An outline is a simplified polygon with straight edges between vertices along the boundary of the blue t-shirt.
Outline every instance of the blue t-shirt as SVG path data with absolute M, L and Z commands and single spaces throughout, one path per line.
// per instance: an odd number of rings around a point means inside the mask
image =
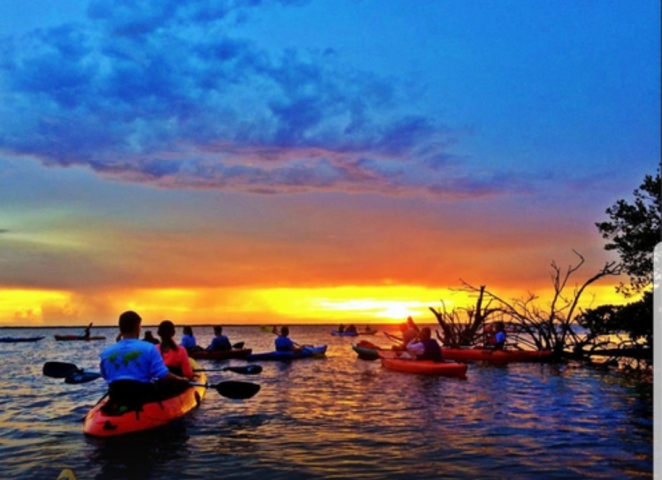
M 233 349 L 227 336 L 223 335 L 219 335 L 214 337 L 211 343 L 207 348 L 207 351 L 224 351 Z
M 196 342 L 195 337 L 190 335 L 184 334 L 182 337 L 181 342 L 181 346 L 188 350 L 196 346 Z
M 165 377 L 169 372 L 163 361 L 162 356 L 153 344 L 137 339 L 124 339 L 104 349 L 100 356 L 100 368 L 102 376 L 109 384 L 117 380 L 132 380 L 145 383 Z
M 294 347 L 292 340 L 287 337 L 280 336 L 278 337 L 277 337 L 275 341 L 275 345 L 276 351 L 292 351 Z
M 502 344 L 504 343 L 506 339 L 506 335 L 504 331 L 498 331 L 495 336 L 495 342 L 498 344 Z

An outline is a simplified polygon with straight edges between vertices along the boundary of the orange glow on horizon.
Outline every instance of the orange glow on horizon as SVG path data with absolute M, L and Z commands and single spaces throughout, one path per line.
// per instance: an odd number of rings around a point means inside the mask
M 344 286 L 331 288 L 287 288 L 265 289 L 214 288 L 204 289 L 144 289 L 114 292 L 96 296 L 60 291 L 13 289 L 0 290 L 0 325 L 31 326 L 64 325 L 81 325 L 91 321 L 98 325 L 114 325 L 120 312 L 131 309 L 140 313 L 146 323 L 153 324 L 167 318 L 179 324 L 225 323 L 230 324 L 297 323 L 323 323 L 332 324 L 342 322 L 371 323 L 398 323 L 411 316 L 416 320 L 434 322 L 434 317 L 428 307 L 450 311 L 459 308 L 474 307 L 477 295 L 451 289 L 410 286 Z M 616 304 L 626 303 L 623 298 L 614 292 L 613 285 L 592 287 L 583 295 L 580 308 L 590 308 L 609 303 Z M 490 290 L 507 301 L 525 298 L 528 294 L 495 290 Z M 550 301 L 552 292 L 541 292 L 537 304 L 544 310 Z

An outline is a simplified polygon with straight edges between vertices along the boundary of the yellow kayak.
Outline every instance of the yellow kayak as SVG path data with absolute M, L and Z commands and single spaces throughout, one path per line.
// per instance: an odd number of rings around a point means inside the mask
M 67 468 L 65 468 L 59 475 L 56 480 L 76 480 L 76 477 L 74 473 L 71 469 Z

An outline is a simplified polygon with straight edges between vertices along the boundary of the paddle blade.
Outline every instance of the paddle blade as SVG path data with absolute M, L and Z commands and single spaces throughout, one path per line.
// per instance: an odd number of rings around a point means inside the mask
M 227 398 L 241 400 L 250 398 L 257 394 L 261 387 L 259 384 L 245 382 L 231 381 L 226 381 L 213 385 L 209 385 L 217 390 L 219 394 Z
M 222 369 L 224 371 L 230 371 L 236 373 L 250 375 L 256 375 L 262 372 L 262 365 L 248 365 L 246 366 L 241 366 L 235 367 L 229 366 Z
M 101 374 L 97 372 L 92 372 L 78 371 L 65 378 L 65 383 L 70 384 L 77 384 L 86 383 L 97 379 L 101 377 Z
M 58 362 L 46 362 L 43 367 L 43 375 L 53 378 L 66 378 L 80 370 L 76 365 L 70 363 Z
M 235 349 L 242 349 L 244 348 L 245 342 L 241 341 L 243 342 L 238 342 L 232 345 L 232 348 Z

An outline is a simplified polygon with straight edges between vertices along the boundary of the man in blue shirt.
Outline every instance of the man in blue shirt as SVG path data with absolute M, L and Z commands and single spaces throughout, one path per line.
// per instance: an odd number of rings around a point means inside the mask
M 140 404 L 159 396 L 159 387 L 164 386 L 180 387 L 189 384 L 189 380 L 171 373 L 165 365 L 161 355 L 153 344 L 140 340 L 141 318 L 138 314 L 132 311 L 128 311 L 121 314 L 119 318 L 119 327 L 122 339 L 116 343 L 104 349 L 100 356 L 100 372 L 109 385 L 109 393 L 112 399 L 125 402 Z
M 289 327 L 285 326 L 281 328 L 280 335 L 276 338 L 275 343 L 275 347 L 276 351 L 282 352 L 286 352 L 290 351 L 295 353 L 300 351 L 301 348 L 296 347 L 294 342 L 288 337 L 289 333 Z
M 215 336 L 212 341 L 210 345 L 205 349 L 208 351 L 224 351 L 231 350 L 232 346 L 227 336 L 222 334 L 222 326 L 217 325 L 213 327 Z
M 497 350 L 503 350 L 505 345 L 506 339 L 505 327 L 503 322 L 499 320 L 496 324 L 495 344 L 494 347 Z

